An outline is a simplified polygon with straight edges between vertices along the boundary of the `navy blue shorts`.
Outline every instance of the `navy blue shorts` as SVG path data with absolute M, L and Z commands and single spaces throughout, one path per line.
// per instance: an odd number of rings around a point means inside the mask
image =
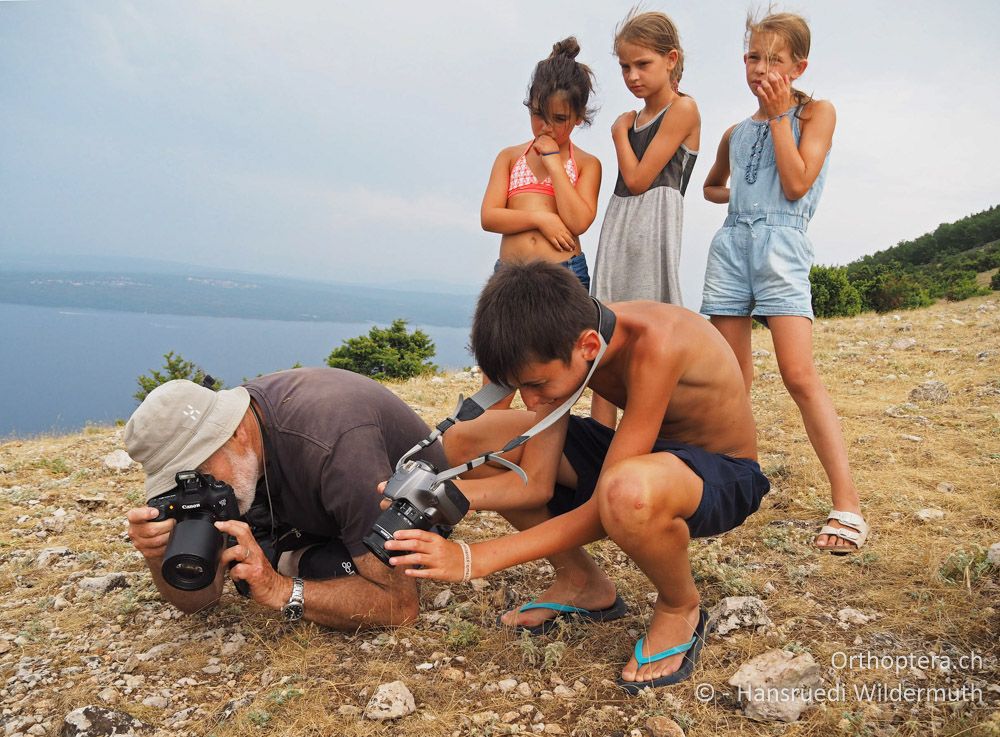
M 702 498 L 694 514 L 686 520 L 692 537 L 706 537 L 721 534 L 738 526 L 759 507 L 760 501 L 771 488 L 757 461 L 708 452 L 700 447 L 658 439 L 650 452 L 666 452 L 677 456 L 703 480 Z M 615 431 L 590 418 L 571 416 L 563 453 L 577 474 L 578 482 L 576 490 L 557 484 L 548 508 L 554 516 L 577 508 L 591 498 Z

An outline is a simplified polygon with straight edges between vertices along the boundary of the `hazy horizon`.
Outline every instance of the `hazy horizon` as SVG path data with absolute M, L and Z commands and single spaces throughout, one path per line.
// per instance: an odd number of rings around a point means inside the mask
M 597 78 L 595 123 L 574 133 L 574 143 L 600 157 L 605 172 L 596 221 L 581 241 L 591 263 L 617 169 L 609 128 L 618 113 L 642 106 L 623 86 L 611 48 L 612 32 L 632 2 L 531 3 L 514 0 L 499 7 L 447 4 L 349 6 L 311 1 L 278 6 L 255 2 L 136 4 L 122 0 L 68 0 L 62 3 L 0 2 L 0 62 L 5 70 L 0 121 L 0 262 L 20 250 L 59 258 L 71 254 L 157 258 L 258 274 L 345 283 L 390 284 L 419 280 L 478 286 L 490 274 L 500 239 L 479 227 L 479 205 L 493 159 L 500 149 L 530 138 L 523 96 L 532 69 L 558 39 L 575 34 Z M 983 1 L 956 4 L 803 0 L 778 6 L 805 14 L 814 34 L 809 68 L 799 85 L 837 107 L 838 121 L 825 193 L 810 228 L 818 264 L 843 264 L 995 204 L 1000 187 L 1000 152 L 992 144 L 1000 103 L 988 90 L 999 88 L 993 32 L 1000 20 L 1000 5 Z M 700 152 L 686 200 L 681 276 L 686 305 L 697 310 L 708 244 L 726 209 L 703 201 L 701 189 L 723 131 L 756 108 L 744 82 L 741 55 L 746 2 L 707 0 L 696 5 L 649 6 L 672 13 L 687 56 L 681 88 L 697 100 L 703 117 Z

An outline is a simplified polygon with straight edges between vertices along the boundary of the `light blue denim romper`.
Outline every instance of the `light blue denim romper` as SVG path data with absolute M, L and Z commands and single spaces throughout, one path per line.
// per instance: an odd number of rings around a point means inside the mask
M 708 255 L 701 313 L 706 315 L 739 316 L 802 316 L 813 319 L 809 273 L 813 260 L 813 247 L 805 231 L 821 196 L 829 161 L 829 151 L 819 175 L 805 196 L 795 202 L 787 199 L 782 191 L 768 122 L 746 119 L 734 128 L 729 142 L 731 175 L 729 209 L 724 225 L 714 236 Z M 796 108 L 788 110 L 796 145 L 801 137 Z

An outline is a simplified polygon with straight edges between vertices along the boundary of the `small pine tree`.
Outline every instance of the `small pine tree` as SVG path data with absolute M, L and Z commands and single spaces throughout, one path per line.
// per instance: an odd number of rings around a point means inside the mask
M 141 403 L 152 390 L 169 381 L 177 379 L 187 379 L 199 384 L 203 383 L 207 374 L 201 367 L 177 354 L 171 351 L 163 355 L 165 362 L 161 370 L 152 370 L 149 375 L 140 375 L 137 379 L 140 388 L 133 396 Z M 215 379 L 211 388 L 216 391 L 224 387 L 224 383 Z
M 817 317 L 836 317 L 857 315 L 861 309 L 861 297 L 858 291 L 848 280 L 846 268 L 814 265 L 811 269 L 809 277 L 811 284 L 813 310 Z
M 429 361 L 435 354 L 435 346 L 427 334 L 420 330 L 408 334 L 405 319 L 395 319 L 389 328 L 372 327 L 367 336 L 360 336 L 345 340 L 342 346 L 333 350 L 327 360 L 329 367 L 344 369 L 380 380 L 399 380 L 436 372 L 438 367 Z

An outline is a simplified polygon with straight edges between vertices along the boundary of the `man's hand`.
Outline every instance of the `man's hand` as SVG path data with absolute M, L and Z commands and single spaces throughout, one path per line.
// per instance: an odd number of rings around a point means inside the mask
M 274 570 L 263 551 L 257 543 L 247 523 L 233 520 L 215 522 L 215 527 L 222 532 L 233 536 L 238 541 L 236 545 L 225 550 L 222 555 L 221 562 L 223 566 L 235 563 L 228 573 L 234 581 L 245 580 L 250 587 L 250 595 L 253 600 L 272 609 L 279 609 L 287 603 L 292 591 L 292 580 L 280 575 Z
M 134 547 L 148 560 L 158 561 L 162 558 L 176 522 L 173 518 L 157 522 L 149 521 L 159 516 L 159 510 L 151 507 L 137 507 L 128 511 L 127 518 L 129 524 L 128 535 Z
M 464 572 L 464 559 L 461 547 L 434 533 L 417 529 L 398 530 L 393 539 L 386 541 L 384 547 L 391 551 L 401 551 L 401 555 L 390 558 L 390 564 L 394 566 L 424 566 L 419 569 L 410 567 L 403 571 L 405 575 L 421 578 L 430 578 L 443 581 L 462 582 Z

